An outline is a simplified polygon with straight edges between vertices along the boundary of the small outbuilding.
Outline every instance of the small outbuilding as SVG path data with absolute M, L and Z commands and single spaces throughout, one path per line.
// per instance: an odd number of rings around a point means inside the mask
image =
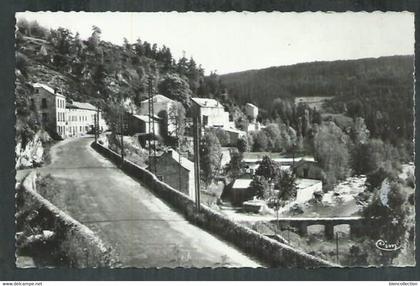
M 190 161 L 186 158 L 180 155 L 180 154 L 171 148 L 160 156 L 156 158 L 156 175 L 158 178 L 172 187 L 184 193 L 189 196 L 193 199 L 195 198 L 195 184 L 194 163 Z
M 242 206 L 243 202 L 253 199 L 254 194 L 251 188 L 250 187 L 252 180 L 253 179 L 242 178 L 244 179 L 237 179 L 232 183 L 226 186 L 224 191 L 222 195 L 222 199 L 230 201 L 234 206 Z

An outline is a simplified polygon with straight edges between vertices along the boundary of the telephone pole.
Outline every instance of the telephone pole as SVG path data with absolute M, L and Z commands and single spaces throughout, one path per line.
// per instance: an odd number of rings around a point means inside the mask
M 197 114 L 193 116 L 193 125 L 194 147 L 194 154 L 195 186 L 195 194 L 196 208 L 199 212 L 200 210 L 200 204 L 201 206 L 200 199 L 200 143 L 201 131 L 200 116 L 201 115 Z
M 148 145 L 149 156 L 150 170 L 154 172 L 155 174 L 157 173 L 156 166 L 156 148 L 155 133 L 154 112 L 153 91 L 153 87 L 152 76 L 149 76 L 148 81 L 148 103 L 149 127 L 148 125 L 149 147 Z M 151 159 L 151 158 L 153 157 L 153 163 Z
M 94 125 L 95 139 L 95 143 L 97 143 L 99 136 L 99 116 L 100 112 L 99 109 L 99 105 L 97 108 L 97 112 L 95 117 L 94 118 Z
M 97 122 L 98 121 L 97 116 L 98 115 L 94 116 L 94 124 L 93 129 L 95 137 L 95 144 L 97 144 L 98 138 Z
M 125 164 L 124 163 L 124 143 L 123 139 L 124 125 L 123 121 L 124 119 L 123 113 L 124 111 L 125 110 L 121 109 L 120 116 L 120 131 L 121 137 L 120 135 L 121 143 L 121 165 Z

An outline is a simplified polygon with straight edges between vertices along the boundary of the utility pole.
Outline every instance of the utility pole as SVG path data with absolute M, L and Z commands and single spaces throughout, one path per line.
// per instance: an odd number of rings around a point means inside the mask
M 336 263 L 339 264 L 339 244 L 338 240 L 339 240 L 338 232 L 336 232 Z
M 148 79 L 148 106 L 149 124 L 148 128 L 149 144 L 148 148 L 149 150 L 149 154 L 150 170 L 154 172 L 155 174 L 157 173 L 156 166 L 156 147 L 155 134 L 154 113 L 153 91 L 152 79 L 153 80 L 151 75 Z M 151 159 L 153 156 L 153 163 Z
M 179 184 L 179 191 L 183 192 L 182 191 L 182 185 L 181 168 L 182 170 L 181 165 L 181 148 L 180 144 L 182 143 L 181 140 L 181 136 L 178 136 L 178 156 L 179 154 L 178 162 L 179 160 L 178 164 L 178 168 Z
M 195 193 L 196 207 L 199 212 L 200 210 L 200 157 L 200 141 L 201 133 L 200 118 L 199 114 L 195 114 L 193 118 L 193 122 L 194 150 L 194 155 L 195 177 Z
M 97 143 L 99 135 L 99 107 L 97 107 L 97 113 L 95 117 L 94 116 L 95 121 L 94 119 L 95 137 L 95 143 Z
M 94 130 L 95 140 L 95 144 L 97 144 L 98 138 L 97 124 L 98 118 L 97 120 L 97 116 L 98 115 L 94 116 L 94 128 L 93 126 Z
M 122 109 L 121 108 L 120 117 L 120 131 L 121 137 L 120 135 L 121 143 L 121 164 L 123 167 L 124 161 L 124 150 L 123 133 L 124 130 L 123 125 L 123 119 L 124 121 L 123 114 L 124 110 Z

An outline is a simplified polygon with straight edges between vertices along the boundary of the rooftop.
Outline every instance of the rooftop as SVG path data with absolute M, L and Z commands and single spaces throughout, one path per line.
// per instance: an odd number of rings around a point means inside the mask
M 191 172 L 195 171 L 194 170 L 194 163 L 182 156 L 179 156 L 179 153 L 173 149 L 170 149 L 165 153 L 163 155 L 167 154 L 171 156 L 173 160 L 174 160 L 179 163 L 182 167 Z
M 257 106 L 251 103 L 247 103 L 245 104 L 254 108 L 259 108 Z
M 66 108 L 67 108 L 81 109 L 92 110 L 96 111 L 97 109 L 96 107 L 89 103 L 86 103 L 74 101 L 69 101 L 71 102 L 66 102 Z
M 214 99 L 208 98 L 201 98 L 195 97 L 191 99 L 201 107 L 218 108 L 223 108 L 223 106 L 221 103 Z
M 141 121 L 148 122 L 149 122 L 149 115 L 142 115 L 132 114 L 132 116 L 133 116 L 141 120 Z M 159 121 L 161 118 L 155 115 L 152 117 L 154 120 L 155 121 Z
M 244 189 L 249 187 L 252 181 L 252 179 L 236 179 L 232 187 L 234 189 Z
M 293 163 L 293 161 L 296 163 L 300 161 L 315 162 L 315 161 L 314 157 L 310 156 L 291 157 L 288 155 L 283 155 L 279 153 L 263 152 L 244 152 L 243 155 L 243 161 L 248 162 L 259 162 L 264 158 L 262 157 L 267 156 L 272 160 L 278 163 L 289 164 Z
M 322 181 L 320 180 L 309 179 L 303 178 L 297 178 L 296 180 L 296 184 L 298 189 L 304 189 L 320 183 L 322 183 Z
M 161 102 L 173 102 L 175 101 L 171 99 L 160 94 L 157 94 L 153 96 L 153 101 L 154 103 Z M 141 101 L 141 104 L 148 104 L 148 99 Z
M 55 92 L 55 90 L 49 86 L 45 84 L 41 83 L 36 83 L 32 85 L 35 88 L 42 88 L 49 92 L 50 93 L 57 96 L 61 96 L 63 97 L 65 96 L 57 92 Z

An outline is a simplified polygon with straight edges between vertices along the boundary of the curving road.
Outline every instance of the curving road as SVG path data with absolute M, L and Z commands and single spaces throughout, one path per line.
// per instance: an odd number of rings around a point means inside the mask
M 85 137 L 63 141 L 51 148 L 51 164 L 38 170 L 44 174 L 51 174 L 56 180 L 65 203 L 65 211 L 77 220 L 88 226 L 104 241 L 113 246 L 118 254 L 123 267 L 259 267 L 260 265 L 230 245 L 216 237 L 191 224 L 157 197 L 143 185 L 125 174 L 91 148 L 92 138 Z

